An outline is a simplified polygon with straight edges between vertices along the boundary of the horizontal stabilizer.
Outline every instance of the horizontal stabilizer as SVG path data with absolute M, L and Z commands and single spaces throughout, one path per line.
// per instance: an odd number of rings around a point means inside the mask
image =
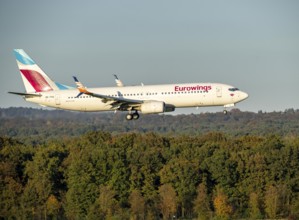
M 26 98 L 36 97 L 40 97 L 43 95 L 39 94 L 26 93 L 14 92 L 8 92 L 8 93 L 16 95 L 24 96 Z

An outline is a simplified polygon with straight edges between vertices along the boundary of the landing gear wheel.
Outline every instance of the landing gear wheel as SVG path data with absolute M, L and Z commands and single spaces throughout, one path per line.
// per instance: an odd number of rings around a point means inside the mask
M 131 114 L 127 114 L 126 117 L 127 120 L 132 120 L 133 119 L 133 115 Z
M 224 115 L 227 115 L 228 111 L 227 110 L 223 110 Z
M 133 119 L 135 120 L 139 119 L 139 114 L 136 112 L 132 114 Z

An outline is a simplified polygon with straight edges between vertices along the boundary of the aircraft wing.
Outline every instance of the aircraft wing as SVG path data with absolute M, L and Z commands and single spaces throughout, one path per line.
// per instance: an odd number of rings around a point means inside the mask
M 95 97 L 101 99 L 103 103 L 107 103 L 107 104 L 111 105 L 111 109 L 122 110 L 129 110 L 133 108 L 134 107 L 138 106 L 144 102 L 141 100 L 127 99 L 119 97 L 108 96 L 91 92 L 92 91 L 88 91 L 86 87 L 80 82 L 78 80 L 75 76 L 73 77 L 76 83 L 77 87 L 80 92 L 77 97 L 81 96 L 83 94 L 89 95 L 93 97 Z

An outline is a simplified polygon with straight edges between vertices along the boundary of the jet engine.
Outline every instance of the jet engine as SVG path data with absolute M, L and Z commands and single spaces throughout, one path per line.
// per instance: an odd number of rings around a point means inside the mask
M 161 113 L 165 112 L 166 108 L 165 110 L 165 103 L 160 101 L 149 101 L 151 102 L 146 102 L 142 104 L 141 103 L 140 110 L 143 114 L 146 114 Z

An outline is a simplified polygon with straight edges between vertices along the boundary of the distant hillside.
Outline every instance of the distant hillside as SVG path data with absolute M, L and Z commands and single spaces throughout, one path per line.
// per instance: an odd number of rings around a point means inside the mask
M 44 110 L 28 108 L 6 108 L 0 110 L 0 136 L 21 137 L 53 137 L 74 136 L 83 134 L 89 131 L 107 131 L 113 134 L 128 132 L 154 132 L 173 135 L 176 134 L 185 134 L 192 135 L 201 134 L 209 132 L 223 132 L 232 136 L 249 135 L 260 135 L 277 134 L 283 136 L 295 135 L 299 133 L 299 110 L 289 109 L 283 112 L 258 113 L 248 112 L 242 112 L 237 109 L 232 110 L 228 115 L 223 115 L 221 112 L 217 113 L 207 113 L 183 115 L 143 115 L 138 121 L 126 121 L 124 113 L 82 113 L 58 110 Z

